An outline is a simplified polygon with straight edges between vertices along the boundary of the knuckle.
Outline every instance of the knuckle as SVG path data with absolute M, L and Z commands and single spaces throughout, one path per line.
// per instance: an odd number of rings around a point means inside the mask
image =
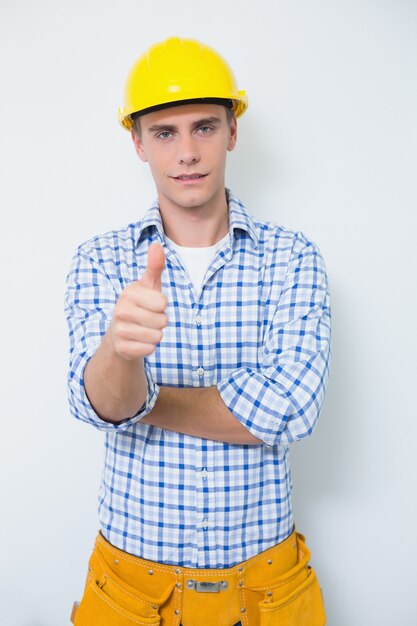
M 122 341 L 126 341 L 130 338 L 129 337 L 127 330 L 125 328 L 121 327 L 122 328 L 117 329 L 117 335 Z
M 123 358 L 131 358 L 132 356 L 130 347 L 128 342 L 124 340 L 119 337 L 119 338 L 116 339 L 115 344 L 115 349 L 118 355 Z
M 114 310 L 114 318 L 118 321 L 122 321 L 126 320 L 128 308 L 127 310 L 127 303 L 126 301 L 122 301 L 117 304 Z
M 120 320 L 121 316 L 122 309 L 121 308 L 119 304 L 119 303 L 115 306 L 113 314 L 113 318 L 116 320 Z
M 151 344 L 134 341 L 119 340 L 118 344 L 118 348 L 117 353 L 123 358 L 127 360 L 133 360 L 142 356 L 147 356 L 151 354 L 155 350 L 155 346 Z
M 129 299 L 130 295 L 130 285 L 129 285 L 123 289 L 119 296 L 118 301 L 118 302 L 122 302 L 122 303 Z
M 155 350 L 155 345 L 145 344 L 142 352 L 143 356 L 148 356 L 154 352 Z

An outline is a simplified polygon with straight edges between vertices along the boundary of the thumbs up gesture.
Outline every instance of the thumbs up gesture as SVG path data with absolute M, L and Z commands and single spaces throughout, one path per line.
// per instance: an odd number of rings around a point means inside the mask
M 115 352 L 124 360 L 132 361 L 151 354 L 162 339 L 162 331 L 167 325 L 168 319 L 165 313 L 167 301 L 161 290 L 161 275 L 165 265 L 165 256 L 163 248 L 159 243 L 154 243 L 149 247 L 146 270 L 140 279 L 128 285 L 122 292 L 114 308 L 110 329 L 110 334 Z
M 161 276 L 162 272 L 165 267 L 165 258 L 164 251 L 161 245 L 155 242 L 148 248 L 148 257 L 146 270 L 138 282 L 143 286 L 151 289 L 155 289 L 161 292 Z

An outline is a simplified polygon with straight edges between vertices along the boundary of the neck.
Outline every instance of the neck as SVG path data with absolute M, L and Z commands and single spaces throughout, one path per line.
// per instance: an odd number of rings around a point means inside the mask
M 181 207 L 165 202 L 163 198 L 159 198 L 159 205 L 165 233 L 170 239 L 180 246 L 191 247 L 208 247 L 213 245 L 227 234 L 229 227 L 229 215 L 226 195 L 224 192 L 221 198 L 209 205 L 193 207 Z

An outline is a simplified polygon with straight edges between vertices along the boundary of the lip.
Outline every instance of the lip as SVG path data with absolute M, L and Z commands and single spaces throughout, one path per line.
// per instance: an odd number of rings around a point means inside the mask
M 193 184 L 197 184 L 204 180 L 209 174 L 204 174 L 197 172 L 188 174 L 183 174 L 176 176 L 171 176 L 172 179 L 180 184 L 184 184 L 188 185 Z

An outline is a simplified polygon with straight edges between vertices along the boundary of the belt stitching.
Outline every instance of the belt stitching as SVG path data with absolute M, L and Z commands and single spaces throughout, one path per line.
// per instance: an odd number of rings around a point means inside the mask
M 114 585 L 124 593 L 125 593 L 129 596 L 135 600 L 138 600 L 151 607 L 152 608 L 157 605 L 156 599 L 154 602 L 147 600 L 140 596 L 132 593 L 125 588 L 118 584 L 118 583 L 114 578 L 110 576 L 111 582 Z M 100 557 L 96 557 L 98 560 L 101 568 L 105 570 L 105 565 L 102 563 L 102 559 Z M 94 573 L 94 570 L 91 571 Z

